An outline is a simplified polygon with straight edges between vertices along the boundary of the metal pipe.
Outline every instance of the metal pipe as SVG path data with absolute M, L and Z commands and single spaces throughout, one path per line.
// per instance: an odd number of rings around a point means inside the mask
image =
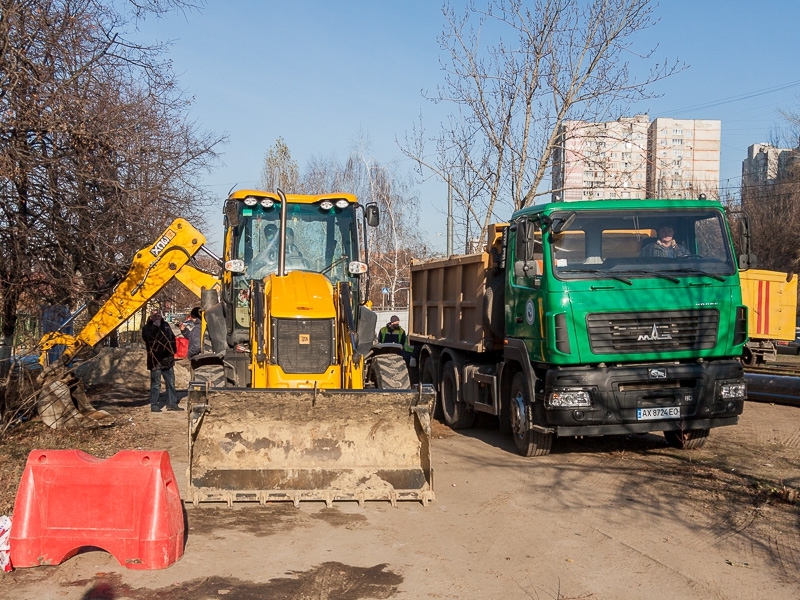
M 280 218 L 279 241 L 278 271 L 277 276 L 282 277 L 285 275 L 286 232 L 287 208 L 287 201 L 284 192 L 279 188 L 277 188 L 277 193 L 281 200 L 281 213 Z

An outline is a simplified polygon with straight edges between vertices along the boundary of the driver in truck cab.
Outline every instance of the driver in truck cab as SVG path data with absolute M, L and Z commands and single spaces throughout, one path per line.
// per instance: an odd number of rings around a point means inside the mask
M 674 229 L 670 224 L 665 224 L 658 227 L 657 232 L 657 240 L 653 243 L 643 248 L 641 252 L 641 256 L 646 257 L 669 258 L 685 256 L 689 255 L 688 250 L 674 239 Z

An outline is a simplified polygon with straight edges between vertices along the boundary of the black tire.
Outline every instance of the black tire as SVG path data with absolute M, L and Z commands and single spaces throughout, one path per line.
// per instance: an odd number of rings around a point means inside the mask
M 401 356 L 394 354 L 385 354 L 376 356 L 372 359 L 370 369 L 370 380 L 373 381 L 377 389 L 410 389 L 411 385 L 406 364 Z
M 224 366 L 219 364 L 204 364 L 193 368 L 192 381 L 210 382 L 211 387 L 218 388 L 226 387 L 227 380 Z
M 499 430 L 502 435 L 507 437 L 512 435 L 513 433 L 511 417 L 511 401 L 510 394 L 503 394 L 501 391 L 500 406 L 500 413 L 498 417 Z
M 688 450 L 701 448 L 705 443 L 711 431 L 707 428 L 703 429 L 680 431 L 664 431 L 664 436 L 669 446 L 678 449 L 686 449 Z
M 465 429 L 473 427 L 475 422 L 475 412 L 469 409 L 467 405 L 461 398 L 460 378 L 455 365 L 452 361 L 448 361 L 443 367 L 440 392 L 441 398 L 442 415 L 445 423 L 454 430 L 461 429 Z
M 509 402 L 510 408 L 509 415 L 512 434 L 518 453 L 524 457 L 543 456 L 549 454 L 552 446 L 553 434 L 539 431 L 529 428 L 532 424 L 532 408 L 527 383 L 523 372 L 517 372 L 514 377 L 511 385 Z
M 501 339 L 505 337 L 505 321 L 504 280 L 499 277 L 494 279 L 485 287 L 483 304 L 484 318 L 492 334 Z
M 421 377 L 421 384 L 429 384 L 434 386 L 437 391 L 434 402 L 434 405 L 432 413 L 433 418 L 443 421 L 443 414 L 441 402 L 441 395 L 434 366 L 434 362 L 432 358 L 428 357 L 423 365 Z

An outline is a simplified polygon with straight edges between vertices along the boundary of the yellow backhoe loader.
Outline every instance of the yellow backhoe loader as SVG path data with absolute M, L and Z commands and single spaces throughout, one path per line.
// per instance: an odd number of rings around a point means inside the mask
M 242 189 L 225 200 L 223 269 L 218 279 L 191 266 L 190 260 L 206 240 L 185 221 L 177 220 L 155 245 L 140 251 L 128 275 L 87 328 L 72 340 L 56 334 L 44 340 L 44 348 L 66 342 L 68 349 L 58 366 L 45 368 L 39 406 L 43 416 L 51 406 L 55 419 L 100 419 L 64 367 L 80 348 L 95 344 L 174 277 L 198 293 L 201 299 L 204 351 L 191 360 L 193 376 L 187 399 L 189 468 L 186 500 L 192 502 L 299 501 L 374 500 L 418 500 L 425 504 L 434 497 L 430 456 L 430 414 L 435 394 L 431 386 L 411 387 L 401 354 L 375 344 L 376 315 L 369 309 L 366 230 L 378 224 L 378 208 L 373 203 L 363 206 L 350 194 L 296 195 Z

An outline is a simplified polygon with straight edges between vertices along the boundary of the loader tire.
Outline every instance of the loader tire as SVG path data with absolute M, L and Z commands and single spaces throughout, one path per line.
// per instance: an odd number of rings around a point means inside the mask
M 209 382 L 210 386 L 216 388 L 221 388 L 226 386 L 226 376 L 224 366 L 217 364 L 206 364 L 195 368 L 194 367 L 192 379 L 194 381 Z
M 371 374 L 370 379 L 374 382 L 377 389 L 410 389 L 411 385 L 407 367 L 402 357 L 395 354 L 384 354 L 373 358 L 370 369 Z

